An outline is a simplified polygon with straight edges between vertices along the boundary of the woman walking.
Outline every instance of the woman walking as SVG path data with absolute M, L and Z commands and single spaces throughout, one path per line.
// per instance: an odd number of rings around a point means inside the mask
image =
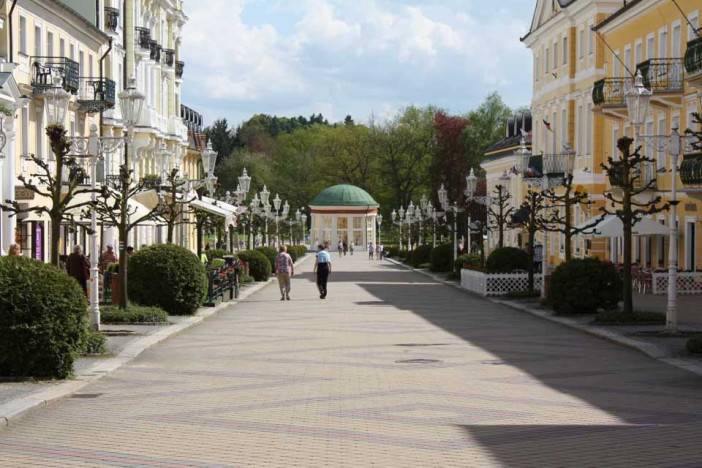
M 324 245 L 318 245 L 319 250 L 316 256 L 313 271 L 316 272 L 317 285 L 320 293 L 320 299 L 325 299 L 327 295 L 327 285 L 328 277 L 331 272 L 331 258 Z

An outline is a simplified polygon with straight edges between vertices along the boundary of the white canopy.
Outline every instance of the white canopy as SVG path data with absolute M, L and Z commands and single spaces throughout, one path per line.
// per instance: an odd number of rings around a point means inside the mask
M 225 224 L 233 223 L 232 219 L 235 219 L 236 213 L 228 209 L 221 205 L 222 202 L 216 201 L 212 199 L 208 202 L 203 196 L 203 199 L 196 199 L 191 201 L 190 204 L 193 207 L 221 217 L 225 218 Z
M 608 215 L 592 227 L 586 227 L 593 223 L 597 218 L 593 218 L 578 226 L 578 229 L 585 229 L 581 234 L 588 235 L 592 235 L 596 237 L 623 237 L 623 222 L 616 216 L 612 215 Z M 643 218 L 632 227 L 632 234 L 635 236 L 667 236 L 669 233 L 667 227 L 649 218 Z

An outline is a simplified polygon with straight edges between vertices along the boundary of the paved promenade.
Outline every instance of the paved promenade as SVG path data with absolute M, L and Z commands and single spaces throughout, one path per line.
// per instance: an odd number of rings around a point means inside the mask
M 80 394 L 35 411 L 14 426 L 0 432 L 0 466 L 168 466 L 357 467 L 584 466 L 630 467 L 657 466 L 690 467 L 702 465 L 702 379 L 611 343 L 472 296 L 387 263 L 369 262 L 364 254 L 335 260 L 327 300 L 320 301 L 312 281 L 310 260 L 293 282 L 292 302 L 280 302 L 275 284 L 151 349 L 120 370 L 85 388 Z

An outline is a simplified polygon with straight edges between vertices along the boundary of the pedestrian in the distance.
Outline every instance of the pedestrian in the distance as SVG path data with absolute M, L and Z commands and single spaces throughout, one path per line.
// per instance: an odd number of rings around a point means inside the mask
M 341 240 L 340 240 L 337 245 L 337 250 L 339 258 L 340 257 L 343 255 L 343 244 Z
M 14 243 L 9 246 L 8 252 L 8 256 L 20 256 L 22 255 L 20 246 L 18 244 Z
M 320 294 L 320 299 L 325 299 L 327 295 L 327 286 L 328 278 L 331 272 L 331 257 L 327 251 L 325 246 L 319 244 L 318 248 L 319 250 L 316 256 L 313 271 L 316 272 L 317 284 Z
M 344 241 L 343 244 L 343 248 L 344 256 L 346 256 L 348 251 L 348 245 L 346 241 Z
M 287 252 L 287 247 L 282 244 L 279 248 L 279 252 L 276 257 L 276 273 L 281 293 L 281 301 L 286 300 L 290 300 L 291 278 L 294 274 L 294 267 L 292 257 Z
M 379 260 L 383 260 L 385 255 L 384 246 L 383 244 L 380 244 L 379 249 Z
M 371 242 L 368 244 L 368 248 L 369 260 L 373 260 L 374 252 L 374 246 L 372 242 Z
M 104 272 L 109 265 L 110 264 L 118 262 L 118 258 L 115 253 L 112 245 L 107 244 L 106 249 L 102 254 L 100 258 L 99 264 L 100 272 Z
M 376 244 L 375 252 L 376 256 L 376 260 L 381 260 L 381 252 L 382 252 L 380 244 Z
M 350 255 L 353 255 L 354 251 L 354 244 L 353 242 L 349 244 L 349 251 Z
M 86 295 L 87 295 L 87 280 L 89 276 L 89 266 L 86 257 L 82 254 L 82 250 L 80 246 L 76 245 L 73 249 L 72 253 L 68 256 L 66 264 L 67 272 L 68 274 L 77 280 Z

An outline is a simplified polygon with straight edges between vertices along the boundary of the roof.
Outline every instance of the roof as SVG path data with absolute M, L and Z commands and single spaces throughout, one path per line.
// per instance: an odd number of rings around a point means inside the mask
M 311 202 L 309 206 L 341 206 L 378 207 L 379 205 L 368 192 L 359 187 L 348 184 L 339 184 L 327 188 L 320 192 Z

